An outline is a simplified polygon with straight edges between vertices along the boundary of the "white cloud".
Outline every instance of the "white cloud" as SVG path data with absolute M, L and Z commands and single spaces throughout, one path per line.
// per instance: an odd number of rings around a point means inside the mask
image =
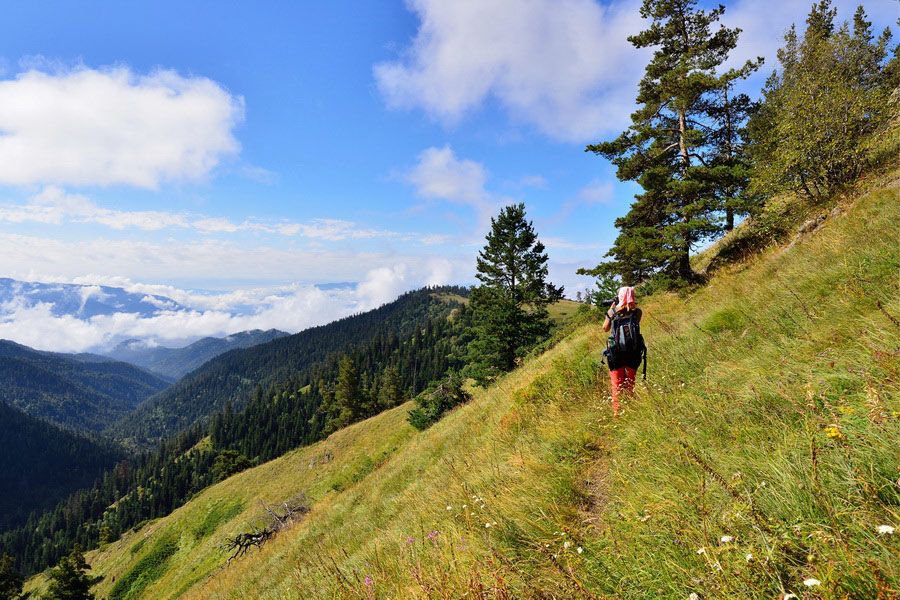
M 379 267 L 368 272 L 365 279 L 356 286 L 356 293 L 360 308 L 366 310 L 382 305 L 397 297 L 404 289 L 408 289 L 408 267 L 404 264 L 397 264 L 391 267 Z
M 80 351 L 110 347 L 123 339 L 140 338 L 143 344 L 177 346 L 205 336 L 223 336 L 250 329 L 277 329 L 294 332 L 379 306 L 391 301 L 404 291 L 425 285 L 434 285 L 461 281 L 460 264 L 450 260 L 437 258 L 393 263 L 392 267 L 375 267 L 364 273 L 357 286 L 324 290 L 313 285 L 294 284 L 210 294 L 197 293 L 169 286 L 137 283 L 119 276 L 94 276 L 74 278 L 73 283 L 91 283 L 82 290 L 83 301 L 92 298 L 102 299 L 101 285 L 121 287 L 130 292 L 163 295 L 187 307 L 178 311 L 169 303 L 153 299 L 160 311 L 150 317 L 123 312 L 83 319 L 75 315 L 54 315 L 52 303 L 31 303 L 23 294 L 0 305 L 0 339 L 10 339 L 38 349 L 61 351 Z
M 55 186 L 47 186 L 43 191 L 32 197 L 23 205 L 0 206 L 0 221 L 19 223 L 28 221 L 49 224 L 61 224 L 67 221 L 78 223 L 96 223 L 118 230 L 134 228 L 150 231 L 172 228 L 193 229 L 202 233 L 234 233 L 242 231 L 256 231 L 332 241 L 400 236 L 394 232 L 368 227 L 361 227 L 354 222 L 334 219 L 313 219 L 306 223 L 247 221 L 236 223 L 226 218 L 159 211 L 123 211 L 99 207 L 84 195 L 68 193 Z
M 232 95 L 215 82 L 204 77 L 183 77 L 171 70 L 160 70 L 147 75 L 137 75 L 125 66 L 96 69 L 79 68 L 46 72 L 34 68 L 0 83 L 0 183 L 20 185 L 35 184 L 107 185 L 124 184 L 154 189 L 162 181 L 203 179 L 226 156 L 237 154 L 240 148 L 231 131 L 243 118 L 243 99 Z
M 419 19 L 418 33 L 397 59 L 374 65 L 373 73 L 381 93 L 391 108 L 419 108 L 451 126 L 492 99 L 505 109 L 514 121 L 531 124 L 551 138 L 581 143 L 614 134 L 627 127 L 641 77 L 652 50 L 636 50 L 625 38 L 649 25 L 639 17 L 639 1 L 629 0 L 601 3 L 594 0 L 454 0 L 407 0 L 407 6 Z M 811 2 L 807 0 L 739 0 L 728 7 L 722 21 L 726 26 L 743 28 L 737 49 L 732 53 L 731 67 L 759 55 L 767 57 L 767 64 L 749 90 L 755 95 L 763 77 L 775 66 L 775 50 L 782 45 L 782 35 L 794 21 L 802 30 Z M 877 34 L 886 26 L 896 27 L 897 9 L 895 2 L 876 2 L 866 7 Z M 839 20 L 851 18 L 858 0 L 838 0 Z
M 68 241 L 16 234 L 0 234 L 0 273 L 18 280 L 57 281 L 127 287 L 128 280 L 119 278 L 139 276 L 141 280 L 162 281 L 206 288 L 282 285 L 286 282 L 322 282 L 363 281 L 369 271 L 389 265 L 405 264 L 410 270 L 409 280 L 414 285 L 427 281 L 431 273 L 429 263 L 435 256 L 396 252 L 390 249 L 362 252 L 343 248 L 332 251 L 315 249 L 244 246 L 213 240 L 183 242 L 172 240 L 156 243 L 140 241 L 97 239 L 82 241 Z M 474 262 L 471 252 L 461 252 L 446 257 L 454 266 L 454 282 L 470 280 Z M 166 296 L 188 306 L 194 306 L 165 287 L 143 286 L 129 291 Z
M 603 204 L 610 204 L 614 198 L 614 187 L 612 182 L 608 180 L 604 181 L 596 179 L 579 190 L 578 196 L 581 201 L 590 204 L 602 203 Z
M 417 165 L 403 175 L 403 179 L 414 186 L 416 194 L 422 198 L 444 200 L 472 207 L 476 211 L 479 227 L 483 228 L 504 200 L 486 191 L 485 185 L 489 175 L 483 164 L 469 159 L 459 159 L 449 145 L 442 148 L 431 147 L 419 153 Z
M 521 177 L 518 183 L 518 187 L 532 187 L 540 189 L 545 189 L 548 185 L 548 181 L 542 175 L 529 175 Z
M 391 107 L 420 108 L 451 125 L 492 97 L 516 119 L 533 125 L 554 139 L 582 142 L 623 128 L 633 105 L 637 82 L 641 74 L 644 56 L 626 41 L 626 36 L 641 29 L 637 2 L 632 0 L 606 5 L 590 0 L 496 0 L 488 3 L 481 0 L 407 0 L 408 7 L 419 17 L 420 25 L 412 44 L 397 61 L 378 63 L 373 69 L 378 86 Z

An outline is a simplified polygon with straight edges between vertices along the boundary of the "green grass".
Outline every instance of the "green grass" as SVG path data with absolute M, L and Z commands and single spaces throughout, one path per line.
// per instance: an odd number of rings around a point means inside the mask
M 128 570 L 123 576 L 116 581 L 108 596 L 109 600 L 129 600 L 140 597 L 146 587 L 160 577 L 165 571 L 169 560 L 178 550 L 175 540 L 170 537 L 166 536 L 157 540 L 151 550 L 140 558 L 135 565 Z
M 101 580 L 94 591 L 103 598 L 150 553 L 129 549 L 177 539 L 177 550 L 142 591 L 142 598 L 288 599 L 365 598 L 672 598 L 777 598 L 781 592 L 822 599 L 895 597 L 900 591 L 900 363 L 900 280 L 900 194 L 895 171 L 872 183 L 875 190 L 852 202 L 820 232 L 787 250 L 779 246 L 724 270 L 691 295 L 661 294 L 641 301 L 645 316 L 642 327 L 650 345 L 648 383 L 640 383 L 623 416 L 613 421 L 608 404 L 608 376 L 599 358 L 604 336 L 596 323 L 569 322 L 571 334 L 419 434 L 404 421 L 410 403 L 341 431 L 322 442 L 234 476 L 202 492 L 190 504 L 87 556 Z M 305 492 L 312 511 L 292 528 L 224 568 L 223 537 L 251 529 L 265 515 L 260 502 L 275 503 Z M 198 538 L 194 533 L 209 518 L 213 531 Z M 880 524 L 897 527 L 895 535 L 878 534 Z M 224 510 L 231 502 L 245 508 L 239 514 Z M 812 577 L 822 583 L 809 590 L 802 582 Z

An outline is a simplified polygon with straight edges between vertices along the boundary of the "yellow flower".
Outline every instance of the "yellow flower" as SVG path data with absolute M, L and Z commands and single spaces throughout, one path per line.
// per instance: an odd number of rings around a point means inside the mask
M 845 436 L 836 425 L 830 425 L 824 429 L 825 432 L 828 438 L 835 439 L 843 439 Z

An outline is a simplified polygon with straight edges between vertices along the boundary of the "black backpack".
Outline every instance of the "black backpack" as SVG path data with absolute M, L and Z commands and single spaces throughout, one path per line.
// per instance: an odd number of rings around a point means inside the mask
M 613 308 L 613 315 L 611 319 L 611 334 L 608 339 L 606 348 L 602 354 L 607 358 L 610 370 L 614 370 L 628 363 L 644 362 L 643 376 L 646 380 L 647 356 L 647 349 L 640 329 L 639 320 L 633 310 L 627 313 L 619 313 Z

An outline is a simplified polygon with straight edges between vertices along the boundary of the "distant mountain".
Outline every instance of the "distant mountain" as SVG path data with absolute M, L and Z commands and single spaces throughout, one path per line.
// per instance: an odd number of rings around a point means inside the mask
M 199 340 L 183 348 L 170 348 L 159 346 L 152 347 L 140 340 L 126 340 L 107 353 L 108 357 L 133 364 L 153 372 L 176 380 L 199 367 L 216 356 L 233 349 L 250 347 L 289 335 L 288 333 L 274 329 L 264 331 L 256 329 L 237 333 L 223 338 L 207 337 Z
M 84 431 L 100 431 L 114 421 L 134 410 L 144 399 L 168 387 L 171 382 L 129 364 L 90 354 L 69 355 L 38 351 L 7 340 L 0 340 L 0 400 L 33 416 Z
M 76 490 L 91 485 L 95 479 L 124 456 L 123 451 L 110 443 L 96 441 L 33 417 L 0 401 L 0 452 L 4 457 L 0 464 L 0 532 L 22 523 L 31 511 L 51 508 L 62 498 Z
M 149 399 L 134 412 L 126 416 L 107 430 L 109 434 L 138 447 L 150 447 L 221 410 L 230 403 L 236 411 L 246 405 L 258 387 L 265 391 L 273 384 L 282 382 L 300 372 L 311 373 L 311 366 L 333 360 L 336 353 L 346 352 L 354 346 L 409 336 L 430 317 L 449 314 L 458 303 L 441 297 L 453 292 L 456 296 L 468 294 L 465 288 L 449 287 L 424 289 L 402 295 L 396 300 L 379 308 L 245 349 L 235 349 L 215 357 L 162 392 Z M 416 365 L 411 365 L 408 372 L 416 373 Z M 427 380 L 423 372 L 420 385 Z
M 162 310 L 181 310 L 186 308 L 173 300 L 162 296 L 128 292 L 121 288 L 93 285 L 26 282 L 0 277 L 0 304 L 13 302 L 22 304 L 27 308 L 41 303 L 50 305 L 52 314 L 56 316 L 70 315 L 85 319 L 100 315 L 110 315 L 123 312 L 138 314 L 142 317 L 150 317 Z

